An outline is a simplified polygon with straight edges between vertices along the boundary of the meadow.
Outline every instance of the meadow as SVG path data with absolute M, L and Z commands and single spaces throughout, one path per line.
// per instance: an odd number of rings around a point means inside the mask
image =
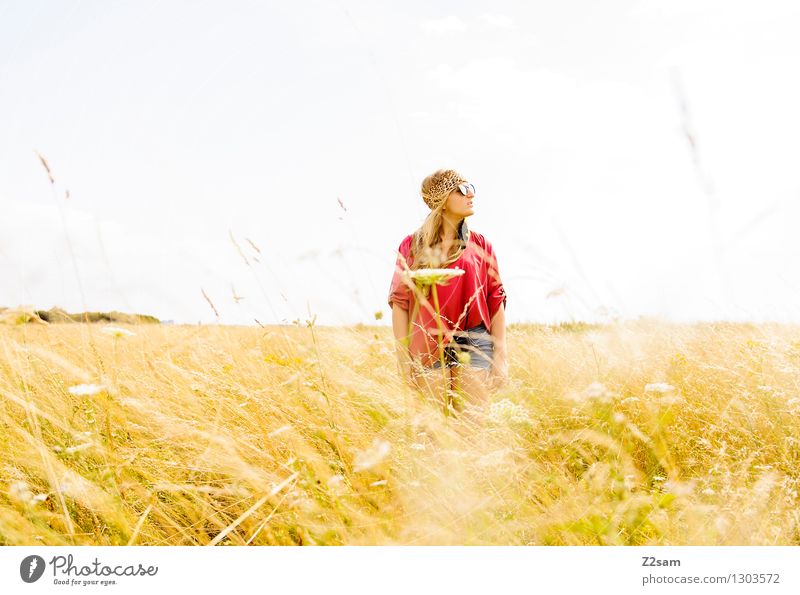
M 483 426 L 444 413 L 398 379 L 390 327 L 318 327 L 311 321 L 283 327 L 124 325 L 110 328 L 95 324 L 0 324 L 0 545 L 338 545 L 406 544 L 601 545 L 800 545 L 800 390 L 800 328 L 782 325 L 715 324 L 673 325 L 651 319 L 607 325 L 508 325 L 509 384 L 492 395 Z

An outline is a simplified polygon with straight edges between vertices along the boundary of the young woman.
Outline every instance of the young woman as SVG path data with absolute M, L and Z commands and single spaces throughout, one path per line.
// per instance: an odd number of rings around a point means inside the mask
M 400 244 L 388 300 L 393 313 L 393 323 L 400 373 L 409 386 L 425 389 L 431 396 L 454 396 L 460 388 L 470 405 L 486 405 L 490 389 L 503 387 L 507 379 L 505 324 L 506 297 L 492 246 L 484 236 L 467 228 L 466 217 L 472 216 L 475 187 L 455 170 L 437 170 L 424 179 L 421 186 L 422 199 L 431 210 L 419 229 L 404 238 Z M 462 269 L 464 273 L 436 284 L 435 294 L 430 286 L 420 286 L 409 273 L 422 268 Z M 441 368 L 442 358 L 445 363 L 445 373 Z

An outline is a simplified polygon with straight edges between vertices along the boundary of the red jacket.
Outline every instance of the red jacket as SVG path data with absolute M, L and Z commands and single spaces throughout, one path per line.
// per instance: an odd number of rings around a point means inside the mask
M 446 268 L 462 268 L 466 273 L 436 286 L 442 324 L 445 332 L 443 346 L 451 342 L 453 330 L 465 330 L 483 323 L 487 330 L 491 330 L 491 320 L 501 305 L 505 307 L 506 296 L 491 243 L 481 234 L 470 230 L 466 247 L 458 259 Z M 403 258 L 410 267 L 413 261 L 410 255 L 412 235 L 408 235 L 401 241 L 388 299 L 389 307 L 396 303 L 411 314 L 416 311 L 409 349 L 411 356 L 419 360 L 422 365 L 429 366 L 439 359 L 437 344 L 438 327 L 436 319 L 432 292 L 415 308 L 417 300 L 414 293 L 406 283 L 402 275 L 404 269 Z

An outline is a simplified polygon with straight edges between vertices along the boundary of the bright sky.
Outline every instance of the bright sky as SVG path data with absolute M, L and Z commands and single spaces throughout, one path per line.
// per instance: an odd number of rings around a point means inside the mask
M 439 167 L 456 168 L 476 185 L 476 214 L 467 221 L 493 243 L 508 296 L 507 319 L 511 322 L 658 316 L 673 320 L 719 319 L 800 321 L 800 234 L 795 230 L 800 216 L 800 78 L 800 4 L 793 0 L 678 0 L 521 2 L 310 0 L 301 2 L 207 1 L 132 2 L 4 0 L 0 13 L 0 305 L 139 312 L 188 323 L 217 321 L 201 290 L 206 292 L 227 324 L 277 323 L 316 314 L 318 324 L 370 323 L 378 310 L 389 325 L 388 291 L 397 246 L 428 212 L 418 192 L 421 179 Z M 51 186 L 35 152 L 47 158 L 56 183 Z M 693 131 L 697 154 L 690 147 L 683 125 Z

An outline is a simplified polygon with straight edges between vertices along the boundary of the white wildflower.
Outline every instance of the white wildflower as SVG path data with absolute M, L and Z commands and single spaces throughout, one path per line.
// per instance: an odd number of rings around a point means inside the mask
M 633 474 L 628 474 L 623 477 L 622 485 L 626 491 L 633 491 L 637 485 L 636 476 Z
M 287 495 L 287 502 L 289 506 L 294 507 L 305 512 L 312 512 L 316 507 L 315 503 L 302 491 L 295 487 L 290 490 Z
M 409 447 L 415 450 L 422 451 L 426 449 L 426 445 L 422 443 L 412 443 Z
M 290 425 L 284 425 L 270 432 L 268 435 L 269 438 L 272 438 L 285 432 L 291 429 L 293 427 Z
M 345 477 L 340 474 L 337 474 L 332 476 L 327 480 L 327 484 L 330 490 L 335 494 L 340 495 L 346 492 L 347 488 L 345 480 Z
M 480 467 L 496 469 L 510 462 L 511 455 L 513 454 L 513 450 L 505 448 L 505 449 L 496 450 L 488 453 L 478 458 L 477 465 Z
M 95 395 L 108 389 L 104 385 L 92 384 L 78 384 L 80 385 L 75 385 L 68 388 L 68 392 L 73 395 L 82 396 L 88 396 Z
M 693 494 L 696 480 L 683 481 L 669 480 L 663 484 L 665 490 L 678 496 L 690 496 Z
M 136 334 L 129 330 L 123 328 L 110 325 L 107 325 L 100 330 L 105 334 L 111 335 L 115 337 L 132 336 Z
M 34 495 L 26 481 L 18 480 L 11 483 L 8 490 L 8 495 L 11 500 L 26 505 L 35 505 L 48 499 L 48 494 L 44 493 L 39 493 Z
M 725 533 L 729 528 L 732 522 L 727 518 L 722 516 L 718 516 L 715 520 L 715 526 L 718 532 Z
M 658 398 L 658 403 L 662 405 L 669 406 L 680 404 L 684 402 L 684 398 L 679 395 L 673 393 L 664 395 Z
M 375 437 L 369 449 L 358 453 L 355 458 L 354 472 L 366 470 L 376 466 L 384 460 L 391 450 L 391 444 L 388 442 Z
M 82 444 L 66 448 L 65 451 L 66 453 L 71 454 L 85 450 L 95 445 L 91 442 L 87 442 Z
M 530 424 L 531 422 L 528 411 L 524 406 L 514 403 L 507 398 L 490 405 L 488 417 L 490 422 L 496 425 Z
M 613 395 L 604 384 L 597 382 L 593 382 L 582 391 L 580 392 L 572 392 L 568 394 L 568 398 L 579 403 L 585 403 L 593 401 L 603 403 L 610 403 L 613 399 Z
M 664 394 L 675 390 L 675 387 L 666 383 L 661 382 L 657 383 L 651 383 L 646 385 L 644 389 L 646 393 L 649 392 Z
M 75 485 L 75 483 L 68 479 L 65 479 L 58 483 L 57 487 L 57 491 L 65 495 L 72 496 L 76 495 L 78 486 Z
M 9 485 L 8 492 L 9 498 L 14 501 L 25 502 L 31 501 L 32 493 L 26 481 L 18 480 L 13 482 Z
M 587 398 L 594 399 L 602 398 L 609 393 L 608 389 L 602 383 L 598 382 L 593 382 L 583 391 Z

